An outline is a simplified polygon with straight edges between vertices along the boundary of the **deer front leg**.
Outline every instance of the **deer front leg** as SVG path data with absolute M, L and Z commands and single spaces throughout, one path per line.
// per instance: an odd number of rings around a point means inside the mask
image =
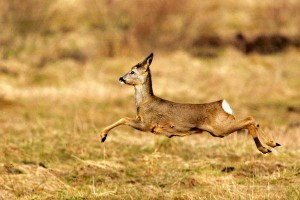
M 101 140 L 103 143 L 106 139 L 108 132 L 112 129 L 120 125 L 127 125 L 132 127 L 138 130 L 140 130 L 144 131 L 145 129 L 145 125 L 142 121 L 126 117 L 125 118 L 121 118 L 121 119 L 114 123 L 109 126 L 106 127 L 101 134 Z

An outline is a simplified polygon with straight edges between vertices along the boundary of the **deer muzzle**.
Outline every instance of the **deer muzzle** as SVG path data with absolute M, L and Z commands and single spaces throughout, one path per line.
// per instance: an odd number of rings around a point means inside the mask
M 121 84 L 125 84 L 126 82 L 124 78 L 122 76 L 121 78 L 120 76 L 119 81 Z

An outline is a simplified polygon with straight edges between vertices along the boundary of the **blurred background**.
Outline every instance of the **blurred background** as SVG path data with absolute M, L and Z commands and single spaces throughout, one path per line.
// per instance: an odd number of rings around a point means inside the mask
M 258 1 L 252 0 L 239 2 L 228 0 L 221 2 L 217 1 L 177 0 L 179 1 L 159 0 L 149 1 L 131 0 L 127 1 L 111 0 L 39 0 L 25 1 L 15 0 L 7 1 L 1 0 L 1 35 L 0 42 L 2 59 L 16 58 L 26 60 L 31 60 L 30 64 L 34 67 L 42 67 L 49 64 L 55 60 L 70 59 L 81 62 L 102 56 L 107 57 L 127 56 L 159 50 L 168 52 L 182 50 L 186 51 L 196 56 L 214 55 L 208 48 L 214 49 L 232 46 L 244 39 L 249 43 L 255 41 L 253 45 L 263 53 L 269 53 L 282 50 L 286 46 L 299 46 L 300 34 L 299 30 L 300 20 L 300 4 L 298 0 Z M 277 42 L 268 44 L 273 38 Z M 201 52 L 202 49 L 209 52 Z M 34 53 L 35 58 L 31 59 Z
M 299 198 L 300 146 L 300 0 L 246 0 L 242 1 L 226 0 L 221 1 L 211 0 L 126 0 L 0 0 L 0 199 L 64 198 L 167 199 L 195 199 L 199 197 L 214 199 L 292 199 Z M 154 52 L 154 59 L 151 68 L 155 95 L 177 102 L 202 103 L 226 98 L 238 119 L 252 114 L 261 125 L 262 130 L 283 145 L 268 156 L 263 156 L 257 151 L 251 137 L 243 133 L 231 135 L 223 139 L 213 138 L 206 134 L 181 138 L 168 139 L 136 131 L 127 127 L 120 127 L 113 130 L 104 144 L 100 144 L 99 134 L 104 127 L 125 116 L 135 117 L 134 93 L 133 88 L 118 84 L 118 78 L 129 70 L 131 66 L 143 60 L 150 52 Z

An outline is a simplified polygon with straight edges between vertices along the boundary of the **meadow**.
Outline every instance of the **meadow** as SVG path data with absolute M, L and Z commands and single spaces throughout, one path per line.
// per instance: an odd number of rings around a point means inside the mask
M 87 64 L 75 67 L 51 67 L 36 71 L 25 70 L 16 77 L 5 74 L 1 74 L 1 143 L 0 194 L 3 199 L 19 198 L 24 199 L 84 199 L 89 198 L 136 199 L 299 199 L 300 148 L 299 131 L 299 76 L 300 52 L 291 49 L 288 53 L 273 56 L 263 57 L 259 55 L 245 56 L 233 50 L 227 50 L 215 60 L 194 58 L 183 52 L 165 55 L 159 53 L 155 56 L 152 67 L 154 90 L 157 95 L 174 101 L 195 103 L 212 101 L 223 98 L 228 99 L 237 117 L 243 117 L 251 114 L 258 120 L 263 130 L 282 145 L 270 154 L 264 155 L 258 152 L 251 137 L 243 132 L 234 134 L 222 139 L 212 137 L 208 134 L 195 135 L 182 138 L 167 138 L 137 131 L 126 127 L 120 127 L 112 131 L 104 144 L 100 142 L 99 134 L 102 128 L 124 116 L 135 116 L 133 88 L 118 84 L 118 77 L 127 71 L 130 66 L 135 64 L 139 57 L 101 60 L 98 64 Z
M 185 14 L 196 1 L 190 0 L 183 8 L 179 4 L 160 4 L 153 8 L 135 1 L 132 7 L 118 0 L 111 4 L 105 1 L 99 1 L 101 5 L 89 3 L 80 6 L 66 2 L 52 5 L 50 1 L 28 3 L 18 7 L 20 1 L 14 0 L 8 5 L 1 1 L 0 70 L 0 199 L 187 199 L 300 199 L 300 62 L 300 49 L 291 46 L 279 53 L 267 55 L 254 54 L 246 55 L 229 45 L 214 50 L 215 56 L 197 56 L 188 50 L 197 35 L 189 22 L 192 18 L 196 24 L 206 27 L 207 23 L 199 14 L 197 19 Z M 126 116 L 135 117 L 134 91 L 132 87 L 119 84 L 118 79 L 134 65 L 151 52 L 155 52 L 151 68 L 154 92 L 157 96 L 177 102 L 201 103 L 224 99 L 229 102 L 237 119 L 252 115 L 260 123 L 260 129 L 283 146 L 272 149 L 272 153 L 264 155 L 257 150 L 251 136 L 242 131 L 223 138 L 215 138 L 206 133 L 179 138 L 170 138 L 137 131 L 124 125 L 112 130 L 105 143 L 101 143 L 99 135 L 104 127 Z M 270 24 L 268 31 L 288 30 L 291 37 L 297 35 L 299 30 L 294 28 L 300 18 L 295 15 L 294 20 L 288 21 L 286 9 L 270 18 L 274 23 L 262 20 L 254 27 L 251 16 L 243 13 L 245 4 L 250 7 L 251 13 L 261 19 L 268 19 L 268 13 L 281 8 L 296 8 L 297 3 L 290 1 L 288 5 L 281 0 L 277 8 L 271 3 L 245 3 L 235 4 L 229 0 L 220 5 L 216 1 L 200 3 L 198 9 L 208 10 L 207 19 L 217 22 L 208 27 L 206 31 L 215 33 L 225 38 L 239 28 L 250 36 L 267 28 L 264 23 Z M 146 25 L 137 19 L 138 5 L 151 16 Z M 170 23 L 171 27 L 165 25 L 183 15 L 183 24 Z M 120 12 L 108 12 L 116 3 L 120 3 Z M 218 18 L 221 11 L 234 13 L 223 18 Z M 28 10 L 35 6 L 40 9 L 29 15 Z M 168 14 L 166 19 L 159 18 L 162 11 Z M 187 32 L 178 33 L 185 24 Z M 148 29 L 158 23 L 158 29 Z M 182 44 L 174 44 L 179 38 Z M 64 13 L 71 13 L 67 18 Z M 159 34 L 158 30 L 167 34 Z

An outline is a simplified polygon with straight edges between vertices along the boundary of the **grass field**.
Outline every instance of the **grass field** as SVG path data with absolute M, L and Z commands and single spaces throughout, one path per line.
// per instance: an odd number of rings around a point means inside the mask
M 13 199 L 213 199 L 300 199 L 300 56 L 299 1 L 293 0 L 261 1 L 239 1 L 157 0 L 130 0 L 126 1 L 88 0 L 0 0 L 0 200 Z M 149 133 L 143 133 L 124 126 L 112 130 L 105 143 L 101 143 L 99 135 L 104 127 L 126 116 L 135 117 L 134 91 L 132 87 L 120 85 L 117 79 L 154 50 L 154 58 L 151 68 L 154 91 L 160 97 L 178 102 L 201 103 L 225 99 L 229 102 L 237 118 L 242 118 L 251 115 L 255 117 L 263 131 L 283 146 L 271 150 L 271 154 L 263 155 L 256 148 L 252 138 L 244 132 L 234 133 L 224 138 L 214 138 L 207 133 L 171 139 Z M 245 55 L 235 48 L 234 38 L 237 33 L 242 33 L 250 41 L 261 36 L 282 35 L 295 43 L 280 53 L 269 55 L 250 54 Z
M 149 133 L 143 133 L 124 126 L 114 129 L 108 137 L 105 143 L 100 143 L 99 134 L 103 128 L 122 117 L 135 115 L 133 88 L 118 84 L 118 78 L 146 55 L 138 55 L 130 57 L 100 58 L 81 62 L 68 58 L 62 58 L 42 68 L 31 68 L 20 60 L 9 59 L 1 60 L 0 65 L 3 69 L 0 75 L 0 199 L 260 199 L 300 199 L 300 78 L 300 52 L 292 48 L 283 53 L 267 56 L 255 55 L 246 56 L 232 49 L 228 48 L 221 51 L 215 59 L 195 58 L 182 51 L 168 53 L 156 52 L 151 68 L 153 78 L 154 92 L 160 97 L 179 102 L 201 103 L 226 98 L 238 119 L 252 114 L 261 125 L 261 129 L 282 145 L 270 154 L 263 155 L 257 150 L 251 137 L 243 132 L 235 133 L 223 139 L 211 137 L 208 133 L 171 139 Z

